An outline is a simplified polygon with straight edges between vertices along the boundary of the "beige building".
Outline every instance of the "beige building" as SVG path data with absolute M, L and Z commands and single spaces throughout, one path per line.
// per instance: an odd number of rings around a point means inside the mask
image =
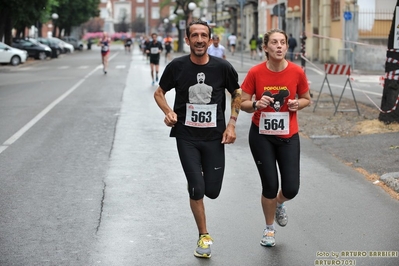
M 356 68 L 360 68 L 372 70 L 382 70 L 385 62 L 385 57 L 388 37 L 396 4 L 396 0 L 363 0 L 306 0 L 306 23 L 305 29 L 308 36 L 306 43 L 306 54 L 309 59 L 318 61 L 345 64 L 349 64 Z
M 223 22 L 217 15 L 217 24 L 225 27 L 227 32 L 237 32 L 240 41 L 244 42 L 244 49 L 248 50 L 247 44 L 252 34 L 258 35 L 264 33 L 273 28 L 280 28 L 293 35 L 300 45 L 302 33 L 304 30 L 307 38 L 305 43 L 306 55 L 310 60 L 316 60 L 323 63 L 328 62 L 332 63 L 349 64 L 356 68 L 362 68 L 374 70 L 382 70 L 385 60 L 388 37 L 397 0 L 245 0 L 243 11 L 243 21 L 240 21 L 240 8 L 237 0 L 216 0 L 217 5 L 223 3 L 224 11 L 228 10 L 229 16 L 223 16 Z M 296 52 L 300 52 L 302 46 L 298 45 Z

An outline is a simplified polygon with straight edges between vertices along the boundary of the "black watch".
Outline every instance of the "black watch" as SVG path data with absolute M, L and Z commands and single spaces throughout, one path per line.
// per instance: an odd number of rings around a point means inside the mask
M 256 112 L 257 108 L 256 105 L 257 101 L 254 101 L 252 105 L 253 108 Z

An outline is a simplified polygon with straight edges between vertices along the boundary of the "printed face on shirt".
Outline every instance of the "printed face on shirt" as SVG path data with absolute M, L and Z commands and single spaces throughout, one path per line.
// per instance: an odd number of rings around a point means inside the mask
M 205 74 L 201 72 L 202 73 L 198 73 L 197 76 L 197 81 L 200 85 L 200 83 L 204 83 L 205 79 Z
M 265 51 L 268 52 L 269 59 L 273 59 L 280 60 L 284 59 L 287 52 L 288 48 L 287 42 L 284 34 L 276 32 L 270 35 L 269 40 L 265 48 Z
M 189 36 L 185 38 L 186 44 L 190 46 L 190 49 L 191 53 L 197 56 L 202 56 L 206 54 L 208 46 L 210 45 L 212 40 L 211 39 L 209 33 L 208 27 L 205 26 L 200 24 L 195 24 L 191 26 L 190 27 L 190 36 Z

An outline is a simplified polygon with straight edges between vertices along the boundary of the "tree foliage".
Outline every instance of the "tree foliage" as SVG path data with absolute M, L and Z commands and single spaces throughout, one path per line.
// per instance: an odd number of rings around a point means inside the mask
M 25 28 L 29 28 L 33 25 L 39 28 L 41 24 L 51 20 L 51 14 L 57 13 L 59 17 L 56 22 L 56 24 L 60 30 L 64 29 L 66 33 L 70 33 L 72 26 L 78 26 L 87 21 L 92 17 L 98 16 L 99 12 L 98 7 L 101 0 L 32 0 L 28 1 L 24 0 L 0 0 L 0 40 L 4 39 L 6 43 L 11 44 L 11 39 L 12 29 L 15 29 L 18 35 L 23 34 Z
M 60 29 L 59 32 L 60 33 L 64 30 L 66 35 L 70 35 L 73 26 L 78 26 L 87 21 L 93 17 L 97 17 L 99 14 L 98 5 L 99 7 L 100 0 L 57 0 L 57 4 L 51 7 L 53 13 L 58 13 L 59 17 L 56 22 L 56 26 Z

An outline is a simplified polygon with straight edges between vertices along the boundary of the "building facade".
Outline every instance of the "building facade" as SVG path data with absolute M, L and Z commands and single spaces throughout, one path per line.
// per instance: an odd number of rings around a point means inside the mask
M 301 51 L 301 37 L 306 36 L 305 48 L 307 59 L 316 60 L 322 63 L 328 62 L 332 63 L 349 64 L 354 68 L 360 68 L 374 70 L 382 70 L 384 66 L 387 42 L 395 8 L 396 0 L 357 0 L 221 0 L 215 0 L 216 8 L 210 9 L 211 13 L 210 17 L 215 20 L 216 25 L 221 25 L 226 29 L 225 36 L 233 32 L 237 33 L 239 43 L 243 43 L 244 50 L 250 50 L 247 44 L 253 34 L 257 35 L 262 34 L 273 28 L 280 28 L 293 35 L 299 44 L 296 53 Z M 241 10 L 239 2 L 244 1 L 243 9 Z M 222 15 L 226 9 L 228 14 Z M 226 7 L 220 10 L 220 6 Z M 240 44 L 237 49 L 241 49 Z
M 123 23 L 128 25 L 128 31 L 138 34 L 144 34 L 148 35 L 154 32 L 165 31 L 165 19 L 170 17 L 173 12 L 175 4 L 175 0 L 172 0 L 170 5 L 168 5 L 161 9 L 161 0 L 101 0 L 99 6 L 100 12 L 100 16 L 104 21 L 104 30 L 112 34 L 115 30 L 115 25 Z M 135 25 L 143 25 L 143 32 L 137 32 L 131 27 Z

